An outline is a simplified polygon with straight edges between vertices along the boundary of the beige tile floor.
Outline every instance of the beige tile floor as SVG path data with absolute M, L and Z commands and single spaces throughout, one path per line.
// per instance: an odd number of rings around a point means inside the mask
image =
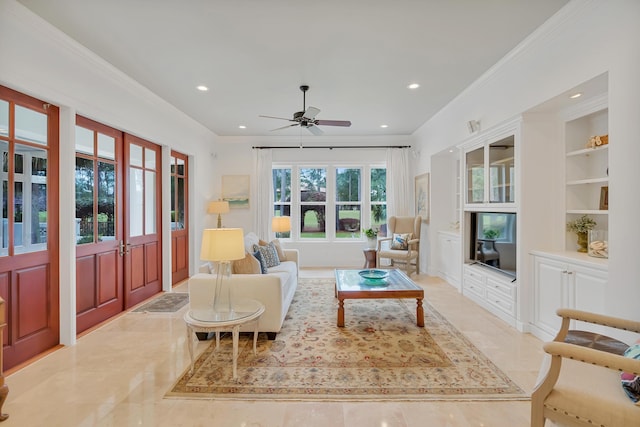
M 147 426 L 328 427 L 392 427 L 425 426 L 451 427 L 468 426 L 516 427 L 529 425 L 529 402 L 285 402 L 189 400 L 164 399 L 163 395 L 190 363 L 185 343 L 185 328 L 182 318 L 185 308 L 173 314 L 128 313 L 120 316 L 79 339 L 76 346 L 61 348 L 5 378 L 10 390 L 3 411 L 11 416 L 1 426 Z M 541 341 L 531 335 L 520 333 L 461 295 L 452 287 L 440 279 L 422 275 L 412 277 L 425 288 L 425 297 L 478 347 L 527 392 L 533 388 L 542 359 Z M 333 270 L 303 270 L 301 277 L 333 276 Z M 176 290 L 186 292 L 186 284 L 181 284 Z

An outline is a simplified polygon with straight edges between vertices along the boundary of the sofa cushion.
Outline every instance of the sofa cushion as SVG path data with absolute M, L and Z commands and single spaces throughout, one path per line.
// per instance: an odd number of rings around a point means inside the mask
M 411 233 L 404 233 L 400 234 L 394 233 L 391 243 L 390 249 L 397 250 L 408 250 L 408 242 L 411 237 Z
M 277 251 L 273 243 L 270 243 L 265 246 L 254 245 L 253 249 L 260 252 L 265 262 L 267 268 L 276 266 L 280 264 L 280 262 Z
M 621 375 L 621 380 L 622 388 L 630 399 L 638 405 L 640 405 L 640 377 L 630 373 L 623 372 Z M 624 356 L 630 358 L 640 360 L 640 341 L 631 346 L 625 351 Z
M 261 273 L 264 274 L 268 273 L 267 272 L 267 267 L 263 257 L 260 251 L 258 250 L 254 252 L 253 251 L 253 256 L 259 261 L 261 269 Z
M 242 259 L 233 261 L 232 266 L 232 274 L 262 274 L 262 269 L 259 260 L 250 253 L 245 253 L 245 257 Z

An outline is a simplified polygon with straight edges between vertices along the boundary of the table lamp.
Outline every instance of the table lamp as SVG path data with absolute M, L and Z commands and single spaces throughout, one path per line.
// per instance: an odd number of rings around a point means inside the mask
M 272 218 L 272 229 L 275 234 L 276 232 L 276 237 L 280 237 L 277 233 L 288 233 L 291 229 L 291 221 L 289 216 L 276 216 Z
M 245 254 L 243 231 L 241 228 L 217 228 L 215 229 L 205 229 L 203 233 L 200 258 L 203 260 L 212 261 L 217 263 L 216 273 L 217 273 L 214 292 L 213 309 L 217 312 L 227 311 L 230 313 L 232 310 L 231 291 L 230 286 L 226 286 L 226 292 L 223 292 L 223 281 L 225 277 L 229 277 L 231 273 L 231 261 L 244 258 Z
M 221 213 L 229 213 L 229 201 L 218 200 L 217 201 L 213 201 L 208 204 L 207 212 L 210 214 L 218 214 L 217 221 L 217 228 L 222 228 Z

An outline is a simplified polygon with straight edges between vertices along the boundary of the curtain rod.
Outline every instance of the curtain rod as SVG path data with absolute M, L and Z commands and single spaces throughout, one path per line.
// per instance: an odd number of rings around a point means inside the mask
M 252 149 L 327 149 L 331 150 L 336 149 L 364 149 L 387 148 L 411 148 L 411 145 L 403 145 L 373 146 L 369 145 L 363 146 L 309 146 L 301 145 L 299 146 L 253 146 Z

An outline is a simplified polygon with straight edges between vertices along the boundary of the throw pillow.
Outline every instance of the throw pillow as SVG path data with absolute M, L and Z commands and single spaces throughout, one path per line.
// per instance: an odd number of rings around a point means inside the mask
M 640 405 L 640 375 L 635 375 L 631 373 L 622 372 L 621 375 L 621 381 L 622 387 L 627 395 L 636 405 Z M 640 342 L 639 342 L 629 347 L 625 352 L 623 356 L 634 359 L 640 360 Z
M 260 252 L 266 264 L 267 268 L 276 266 L 280 264 L 280 260 L 279 260 L 277 252 L 273 243 L 270 243 L 265 246 L 254 245 L 253 249 Z
M 261 268 L 261 274 L 266 274 L 267 272 L 267 267 L 263 257 L 260 251 L 258 250 L 256 250 L 252 255 L 258 260 Z
M 278 239 L 274 239 L 269 243 L 272 243 L 277 251 L 278 257 L 281 262 L 286 260 L 286 256 Z
M 400 234 L 394 233 L 392 239 L 390 248 L 394 250 L 408 250 L 408 241 L 409 241 L 411 237 L 411 233 L 406 233 Z
M 234 260 L 232 264 L 232 274 L 262 274 L 262 269 L 259 260 L 249 253 L 245 253 L 245 258 L 238 260 Z

